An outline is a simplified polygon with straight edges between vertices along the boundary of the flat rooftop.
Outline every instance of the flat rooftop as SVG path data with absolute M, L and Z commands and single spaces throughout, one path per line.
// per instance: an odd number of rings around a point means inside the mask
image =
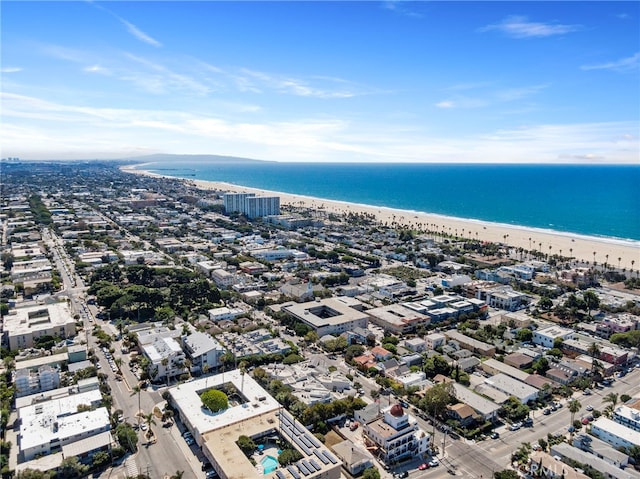
M 342 323 L 361 320 L 370 318 L 368 315 L 355 309 L 351 306 L 338 298 L 327 298 L 320 301 L 315 301 L 311 302 L 288 305 L 283 308 L 287 312 L 316 327 L 320 327 L 330 325 L 338 325 Z
M 173 401 L 179 408 L 183 417 L 200 435 L 216 430 L 221 429 L 240 422 L 247 424 L 256 418 L 269 412 L 276 411 L 282 406 L 273 398 L 248 374 L 241 375 L 239 370 L 234 370 L 225 373 L 207 377 L 185 383 L 170 389 L 169 393 Z M 228 408 L 224 411 L 215 414 L 202 407 L 202 402 L 199 395 L 209 389 L 218 388 L 227 383 L 232 383 L 240 394 L 248 401 L 243 404 Z

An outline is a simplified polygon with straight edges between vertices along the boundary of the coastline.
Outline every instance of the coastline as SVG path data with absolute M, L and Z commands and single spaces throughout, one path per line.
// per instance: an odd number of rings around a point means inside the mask
M 282 204 L 322 209 L 328 213 L 344 214 L 349 212 L 371 214 L 382 224 L 395 222 L 409 226 L 420 225 L 448 233 L 457 234 L 461 237 L 499 243 L 506 243 L 511 247 L 542 251 L 544 253 L 558 254 L 591 263 L 595 260 L 599 264 L 606 262 L 614 267 L 640 269 L 640 241 L 628 240 L 616 238 L 602 238 L 571 233 L 471 219 L 460 218 L 416 211 L 396 209 L 327 199 L 241 186 L 225 182 L 187 179 L 154 173 L 143 169 L 148 163 L 120 167 L 123 172 L 190 182 L 201 189 L 231 192 L 248 192 L 266 196 L 279 196 Z

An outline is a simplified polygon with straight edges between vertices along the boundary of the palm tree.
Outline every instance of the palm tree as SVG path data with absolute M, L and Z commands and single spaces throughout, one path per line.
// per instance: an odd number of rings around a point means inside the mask
M 582 406 L 580 402 L 576 399 L 573 399 L 568 402 L 568 410 L 570 411 L 571 415 L 571 421 L 570 426 L 573 427 L 573 425 L 575 418 L 575 414 L 580 410 Z M 570 429 L 570 438 L 572 438 L 573 434 L 573 429 Z
M 115 357 L 114 363 L 115 363 L 117 367 L 119 372 L 121 372 L 121 366 L 123 362 L 123 361 L 121 357 L 117 357 L 116 359 Z
M 610 404 L 612 408 L 613 410 L 617 404 L 619 399 L 619 395 L 617 393 L 613 393 L 613 392 L 608 394 L 603 398 L 603 402 L 611 403 Z
M 170 475 L 170 479 L 182 479 L 184 472 L 184 471 L 177 470 L 171 477 Z
M 156 425 L 156 423 L 154 419 L 154 415 L 151 411 L 151 413 L 144 415 L 144 420 L 148 427 L 148 431 L 144 434 L 146 435 L 148 440 L 153 436 L 154 436 L 154 434 L 152 430 L 151 425 Z
M 136 394 L 138 395 L 138 412 L 137 410 L 136 416 L 138 419 L 138 425 L 139 427 L 140 419 L 140 409 L 141 411 L 140 402 L 140 395 L 141 389 L 139 385 L 137 385 L 132 388 L 132 393 L 129 395 L 132 396 Z
M 593 381 L 595 385 L 596 370 L 600 365 L 596 360 L 599 356 L 601 351 L 598 343 L 594 341 L 590 344 L 588 348 L 588 352 L 592 359 L 592 366 L 591 371 Z

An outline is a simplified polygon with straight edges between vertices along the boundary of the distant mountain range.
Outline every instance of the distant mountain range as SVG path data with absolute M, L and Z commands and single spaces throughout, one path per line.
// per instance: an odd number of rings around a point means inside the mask
M 263 163 L 267 160 L 260 160 L 237 157 L 216 155 L 190 154 L 153 154 L 142 156 L 119 159 L 118 161 L 149 162 L 171 162 L 173 166 L 179 166 L 181 162 L 192 164 L 198 162 L 210 164 L 213 163 Z

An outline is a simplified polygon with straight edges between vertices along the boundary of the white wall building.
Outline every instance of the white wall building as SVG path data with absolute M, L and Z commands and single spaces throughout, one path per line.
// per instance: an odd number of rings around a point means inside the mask
M 569 340 L 574 339 L 575 333 L 573 330 L 556 326 L 552 326 L 547 328 L 535 331 L 534 331 L 532 340 L 534 344 L 549 348 L 553 348 L 555 339 L 559 338 L 563 340 Z
M 209 319 L 213 321 L 232 320 L 245 313 L 245 311 L 241 309 L 237 308 L 220 307 L 208 310 Z
M 59 387 L 60 381 L 58 368 L 54 368 L 49 365 L 43 365 L 36 371 L 31 371 L 27 369 L 21 369 L 16 371 L 14 381 L 16 389 L 16 396 L 21 397 L 55 389 Z
M 634 446 L 640 446 L 640 432 L 636 431 L 614 421 L 603 416 L 601 416 L 592 423 L 591 424 L 591 433 L 596 437 L 610 444 L 615 448 L 630 448 Z
M 385 463 L 389 464 L 409 456 L 420 457 L 430 451 L 431 439 L 429 434 L 421 430 L 415 419 L 407 414 L 400 404 L 395 404 L 383 410 L 383 417 L 363 425 L 363 437 L 366 447 L 378 447 L 380 457 Z
M 150 377 L 154 380 L 167 379 L 177 376 L 186 372 L 186 365 L 185 363 L 186 357 L 179 344 L 175 339 L 164 337 L 157 337 L 153 343 L 146 345 L 142 347 L 144 355 L 151 361 L 148 369 Z
M 182 341 L 185 353 L 192 363 L 192 368 L 201 371 L 217 369 L 222 363 L 222 357 L 226 351 L 224 347 L 214 338 L 208 334 L 200 332 L 195 332 L 187 336 L 183 336 Z

